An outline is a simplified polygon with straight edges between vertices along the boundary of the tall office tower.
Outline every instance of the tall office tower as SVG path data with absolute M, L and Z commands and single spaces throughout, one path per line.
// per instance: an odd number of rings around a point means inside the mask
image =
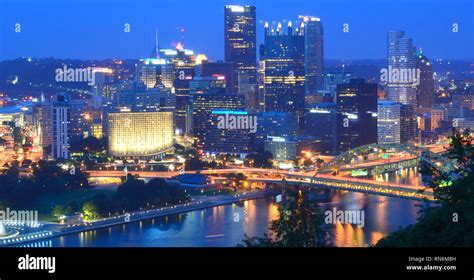
M 307 96 L 317 93 L 317 90 L 322 88 L 323 81 L 324 61 L 323 62 L 324 54 L 324 42 L 323 38 L 324 36 L 322 23 L 320 18 L 309 16 L 299 16 L 301 21 L 300 28 L 304 29 L 305 43 L 305 65 L 306 83 L 305 90 Z
M 402 104 L 398 103 L 388 100 L 378 100 L 378 106 L 377 129 L 378 139 L 377 144 L 393 144 L 400 143 L 400 128 L 401 130 L 400 121 L 400 111 Z
M 225 80 L 218 77 L 196 77 L 191 84 L 191 96 L 192 128 L 192 133 L 195 138 L 198 145 L 208 152 L 245 153 L 251 151 L 253 144 L 254 134 L 246 130 L 219 129 L 217 118 L 220 115 L 233 115 L 240 116 L 244 115 L 248 116 L 248 112 L 245 109 L 245 99 L 243 95 L 226 93 L 225 86 Z
M 94 109 L 99 109 L 102 105 L 104 95 L 106 95 L 110 85 L 114 79 L 113 70 L 109 68 L 105 68 L 93 67 L 93 73 L 95 77 L 95 83 L 91 87 L 91 93 L 92 105 Z
M 258 111 L 258 103 L 259 105 L 258 98 L 258 92 L 256 84 L 253 77 L 246 73 L 239 73 L 238 78 L 238 89 L 237 93 L 243 95 L 245 98 L 246 103 L 246 107 L 250 112 L 254 112 Z
M 337 86 L 337 108 L 338 112 L 337 133 L 337 148 L 339 152 L 346 151 L 350 149 L 372 143 L 376 143 L 377 139 L 377 84 L 365 83 L 365 79 L 351 79 L 350 83 L 346 84 L 341 84 Z
M 236 124 L 236 127 L 232 128 L 229 127 L 221 129 L 219 125 L 223 120 L 227 119 L 230 127 L 233 119 L 237 121 L 244 118 L 250 121 L 246 124 L 256 125 L 252 120 L 256 120 L 256 116 L 243 109 L 238 109 L 239 105 L 245 106 L 244 102 L 244 96 L 236 94 L 231 95 L 225 94 L 228 96 L 210 97 L 213 102 L 217 101 L 227 103 L 227 100 L 232 100 L 235 106 L 234 110 L 230 108 L 222 109 L 218 108 L 210 111 L 209 118 L 205 125 L 205 133 L 203 145 L 203 149 L 208 153 L 215 154 L 219 153 L 232 154 L 239 154 L 243 158 L 244 155 L 254 151 L 255 135 L 255 131 L 245 125 L 241 127 L 239 125 L 244 123 Z
M 265 111 L 275 111 L 292 112 L 296 114 L 301 129 L 303 125 L 302 120 L 304 112 L 305 98 L 305 67 L 304 50 L 305 42 L 303 32 L 293 32 L 292 22 L 289 22 L 286 34 L 282 30 L 281 22 L 279 23 L 276 31 L 274 30 L 269 31 L 268 22 L 265 27 Z
M 265 109 L 265 60 L 261 59 L 259 62 L 258 70 L 257 75 L 258 73 L 257 85 L 258 83 L 258 111 L 262 113 Z M 263 43 L 262 46 L 264 46 Z
M 70 143 L 76 143 L 80 141 L 85 138 L 85 133 L 87 130 L 87 124 L 84 115 L 88 106 L 85 100 L 80 99 L 76 100 L 70 99 L 72 100 L 68 100 L 68 103 L 70 111 L 69 116 L 70 114 L 69 125 L 69 139 Z
M 413 141 L 417 138 L 418 130 L 417 118 L 414 107 L 412 105 L 408 105 L 402 104 L 400 108 L 400 142 L 405 143 Z
M 212 61 L 205 60 L 200 64 L 196 66 L 196 76 L 206 77 L 210 77 L 214 76 L 216 77 L 221 76 L 225 78 L 227 91 L 229 93 L 238 93 L 238 73 L 236 72 L 237 64 L 232 62 Z
M 337 121 L 337 112 L 335 103 L 320 103 L 315 106 L 310 108 L 306 110 L 305 119 L 305 132 L 309 135 L 317 139 L 321 140 L 321 153 L 326 154 L 333 154 L 336 150 Z
M 51 156 L 56 159 L 59 158 L 69 159 L 70 131 L 70 106 L 66 94 L 59 94 L 51 101 L 42 102 L 42 118 L 41 123 L 42 129 L 42 144 L 44 151 L 45 157 Z
M 173 66 L 174 72 L 173 86 L 176 98 L 175 125 L 175 129 L 181 134 L 186 131 L 186 107 L 189 103 L 190 94 L 189 93 L 190 90 L 189 85 L 195 75 L 196 57 L 193 50 L 187 49 L 179 42 L 175 48 L 176 49 L 163 49 L 160 51 L 161 57 L 165 59 L 169 64 Z
M 201 104 L 193 105 L 197 102 L 205 103 L 206 97 L 211 95 L 215 96 L 226 95 L 226 79 L 222 76 L 214 76 L 212 77 L 194 77 L 190 84 L 190 97 L 191 101 L 188 106 L 186 119 L 188 124 L 190 124 L 186 132 L 187 135 L 193 135 L 199 142 L 203 142 L 205 127 L 205 122 L 208 121 L 208 112 L 218 105 L 219 105 L 219 101 L 215 104 Z M 233 107 L 230 103 L 228 106 Z M 204 109 L 207 108 L 207 111 Z
M 419 85 L 417 87 L 417 106 L 421 108 L 432 108 L 435 103 L 434 86 L 434 82 L 432 66 L 429 60 L 423 54 L 421 50 L 420 51 L 418 57 L 417 63 L 417 67 L 419 71 L 420 75 Z
M 237 63 L 238 71 L 245 73 L 256 80 L 256 6 L 248 6 L 226 5 L 224 8 L 224 21 L 225 61 Z
M 388 69 L 389 74 L 387 78 L 388 99 L 403 104 L 411 105 L 416 107 L 416 102 L 417 64 L 417 59 L 415 55 L 415 48 L 412 43 L 412 39 L 405 36 L 404 31 L 388 31 L 387 49 Z

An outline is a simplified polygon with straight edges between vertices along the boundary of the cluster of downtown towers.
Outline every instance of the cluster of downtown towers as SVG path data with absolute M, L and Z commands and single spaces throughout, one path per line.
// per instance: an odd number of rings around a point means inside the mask
M 172 124 L 154 123 L 166 127 L 158 128 L 161 134 L 155 138 L 170 137 L 162 132 L 193 136 L 197 144 L 204 152 L 243 154 L 263 149 L 270 150 L 278 160 L 293 159 L 302 147 L 325 154 L 336 154 L 355 147 L 378 142 L 395 143 L 413 141 L 417 136 L 416 107 L 430 108 L 434 104 L 432 72 L 429 63 L 419 63 L 427 59 L 416 56 L 411 40 L 401 31 L 388 33 L 388 68 L 421 68 L 421 76 L 419 85 L 391 82 L 386 85 L 387 99 L 379 102 L 378 84 L 351 77 L 351 73 L 324 73 L 323 26 L 319 18 L 311 16 L 300 16 L 298 21 L 270 26 L 266 22 L 264 30 L 264 43 L 257 47 L 257 29 L 256 6 L 226 5 L 224 9 L 225 61 L 210 61 L 179 45 L 174 49 L 160 49 L 157 41 L 152 58 L 146 59 L 138 67 L 135 81 L 127 90 L 110 91 L 106 79 L 100 79 L 92 92 L 99 98 L 103 119 L 103 137 L 109 137 L 109 151 L 116 129 L 123 128 L 123 124 L 114 123 L 109 116 L 115 114 L 120 108 L 128 107 L 131 112 L 173 111 Z M 258 127 L 256 133 L 246 129 L 218 129 L 216 117 L 221 114 L 256 116 Z M 153 146 L 145 152 L 131 150 L 122 155 L 139 157 L 153 155 Z M 156 155 L 166 150 L 169 141 L 159 143 L 153 140 L 142 145 L 157 145 Z M 141 121 L 164 120 L 151 117 L 141 117 Z M 52 154 L 67 156 L 63 151 L 55 151 L 54 145 Z M 150 126 L 142 125 L 141 129 L 150 130 Z M 143 138 L 139 136 L 132 141 L 139 141 Z M 131 133 L 139 134 L 138 128 Z

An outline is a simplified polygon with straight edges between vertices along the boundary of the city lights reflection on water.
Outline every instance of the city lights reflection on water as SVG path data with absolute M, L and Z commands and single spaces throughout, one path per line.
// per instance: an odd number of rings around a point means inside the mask
M 46 244 L 55 247 L 87 247 L 91 246 L 106 247 L 233 247 L 240 243 L 246 234 L 250 236 L 261 236 L 268 231 L 268 226 L 271 221 L 278 218 L 279 214 L 278 205 L 273 197 L 249 201 L 238 204 L 225 205 L 191 212 L 184 214 L 146 220 L 125 225 L 111 227 L 78 234 L 74 234 L 50 239 Z M 319 202 L 322 212 L 334 209 L 341 210 L 362 210 L 365 216 L 365 222 L 363 228 L 353 224 L 332 224 L 332 245 L 340 247 L 361 247 L 373 245 L 384 236 L 400 227 L 415 223 L 419 215 L 419 205 L 427 206 L 425 202 L 414 201 L 397 198 L 372 195 L 360 193 L 339 191 L 331 193 L 330 197 Z M 421 186 L 421 177 L 416 170 L 412 169 L 398 174 L 381 175 L 374 179 L 393 182 L 410 183 L 418 182 Z

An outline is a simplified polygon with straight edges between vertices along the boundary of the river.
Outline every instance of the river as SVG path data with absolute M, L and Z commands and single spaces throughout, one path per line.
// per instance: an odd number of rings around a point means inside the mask
M 277 218 L 279 214 L 278 205 L 274 196 L 261 199 L 246 201 L 240 204 L 227 205 L 175 215 L 122 225 L 54 238 L 41 242 L 39 246 L 66 247 L 233 247 L 240 243 L 246 234 L 250 236 L 261 236 L 268 231 L 269 222 Z M 332 226 L 333 233 L 332 244 L 338 247 L 361 247 L 375 244 L 379 239 L 401 227 L 416 223 L 421 207 L 429 206 L 423 202 L 353 192 L 331 191 L 330 195 L 325 199 L 319 201 L 322 210 L 363 210 L 364 216 L 364 226 L 360 227 L 350 224 L 336 224 Z M 407 183 L 421 183 L 420 177 L 413 168 L 400 174 L 391 174 L 384 176 L 378 176 L 377 180 Z

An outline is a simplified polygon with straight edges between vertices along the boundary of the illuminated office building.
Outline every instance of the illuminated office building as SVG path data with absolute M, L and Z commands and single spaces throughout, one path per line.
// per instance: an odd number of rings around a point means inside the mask
M 418 56 L 417 65 L 418 70 L 419 68 L 420 78 L 419 84 L 417 87 L 417 106 L 421 108 L 432 108 L 435 104 L 434 83 L 433 72 L 431 63 L 426 56 L 423 55 L 421 49 Z
M 418 134 L 418 122 L 414 107 L 411 105 L 402 104 L 400 110 L 400 142 L 405 143 L 413 141 L 417 138 Z
M 71 112 L 68 97 L 66 94 L 59 94 L 51 101 L 43 101 L 41 105 L 41 130 L 42 136 L 41 143 L 43 147 L 43 151 L 45 158 L 50 156 L 56 159 L 61 158 L 68 159 L 69 155 L 71 128 L 70 122 Z
M 252 131 L 247 127 L 236 129 L 220 129 L 218 125 L 219 117 L 226 116 L 238 118 L 243 117 L 250 117 L 255 118 L 257 117 L 244 110 L 233 110 L 227 109 L 213 109 L 208 116 L 209 118 L 204 125 L 205 129 L 203 141 L 203 148 L 205 152 L 213 154 L 223 153 L 228 154 L 238 154 L 243 155 L 254 151 L 255 135 L 256 131 Z M 236 95 L 231 97 L 229 96 L 226 98 L 239 98 L 239 96 L 243 99 L 242 95 Z M 224 98 L 219 100 L 224 101 Z
M 318 151 L 324 154 L 333 154 L 336 150 L 337 121 L 338 117 L 336 108 L 335 103 L 319 103 L 312 107 L 307 109 L 305 115 L 305 133 L 317 139 L 321 140 L 321 149 Z
M 108 136 L 109 154 L 114 157 L 125 158 L 151 158 L 158 157 L 172 149 L 174 132 L 173 127 L 173 112 L 120 112 L 118 113 L 110 113 L 108 120 Z
M 226 5 L 224 8 L 224 23 L 225 61 L 230 62 L 237 63 L 238 71 L 246 73 L 256 81 L 256 6 L 248 6 Z
M 388 100 L 379 100 L 378 103 L 377 133 L 378 139 L 377 143 L 382 144 L 395 144 L 400 143 L 400 128 L 401 130 L 400 121 L 400 114 L 401 104 Z
M 190 82 L 195 75 L 196 57 L 193 51 L 185 48 L 181 43 L 178 43 L 175 49 L 163 49 L 160 51 L 161 57 L 165 58 L 172 67 L 174 72 L 173 83 L 176 104 L 175 119 L 175 128 L 179 131 L 180 135 L 186 131 L 186 108 L 189 103 L 190 93 Z
M 389 31 L 387 39 L 387 57 L 389 70 L 410 73 L 405 71 L 416 71 L 417 67 L 417 59 L 415 56 L 415 47 L 413 46 L 412 39 L 407 37 L 403 31 Z M 417 103 L 416 92 L 416 78 L 407 76 L 403 78 L 401 74 L 397 79 L 395 74 L 392 78 L 387 81 L 388 99 L 389 99 L 398 103 L 409 105 L 416 107 Z
M 351 79 L 349 84 L 341 84 L 337 86 L 336 104 L 338 113 L 337 130 L 337 151 L 342 152 L 357 147 L 377 142 L 377 84 L 366 83 L 364 79 Z
M 200 64 L 196 65 L 196 76 L 207 77 L 217 76 L 221 76 L 225 78 L 227 91 L 229 93 L 238 93 L 238 80 L 239 76 L 236 70 L 237 68 L 237 64 L 232 62 L 212 61 L 205 60 Z
M 306 78 L 305 87 L 306 95 L 316 94 L 318 89 L 322 89 L 323 79 L 323 69 L 324 65 L 323 62 L 324 52 L 323 27 L 320 18 L 309 16 L 299 16 L 301 21 L 300 28 L 304 29 L 305 43 L 305 55 L 304 53 L 305 61 L 305 72 Z
M 261 148 L 268 136 L 277 136 L 289 138 L 297 136 L 298 132 L 298 124 L 295 115 L 290 112 L 283 112 L 269 111 L 267 112 L 262 112 L 257 114 L 258 120 L 258 129 L 256 135 L 257 146 L 258 144 Z
M 302 117 L 304 113 L 305 98 L 305 72 L 304 45 L 305 47 L 304 35 L 302 31 L 293 31 L 292 23 L 289 22 L 286 33 L 283 32 L 281 24 L 278 24 L 277 30 L 269 30 L 268 22 L 265 26 L 265 50 L 264 54 L 265 66 L 265 74 L 264 78 L 265 90 L 265 111 L 275 111 L 292 112 L 296 115 L 301 126 L 302 126 Z

